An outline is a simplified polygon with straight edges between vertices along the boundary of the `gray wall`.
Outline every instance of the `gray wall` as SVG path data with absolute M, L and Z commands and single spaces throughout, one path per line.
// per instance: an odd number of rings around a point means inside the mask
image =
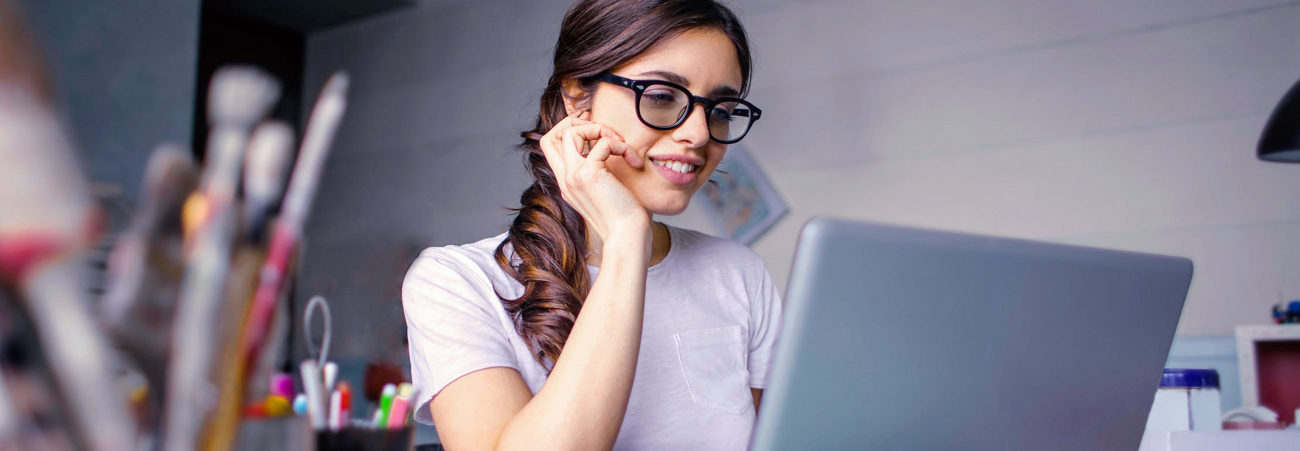
M 799 225 L 818 214 L 1188 256 L 1198 267 L 1179 330 L 1183 336 L 1226 335 L 1237 324 L 1262 322 L 1279 295 L 1300 299 L 1300 167 L 1255 161 L 1252 149 L 1267 115 L 1300 71 L 1300 2 L 1177 0 L 842 1 L 746 0 L 732 2 L 752 34 L 758 65 L 751 97 L 768 115 L 745 141 L 792 209 L 789 215 L 753 246 L 783 285 Z M 382 353 L 402 360 L 399 287 L 406 263 L 422 246 L 464 243 L 502 232 L 526 180 L 514 143 L 534 113 L 558 27 L 569 0 L 529 1 L 440 1 L 309 36 L 305 88 L 314 93 L 332 69 L 345 68 L 355 75 L 350 110 L 332 156 L 310 228 L 302 296 L 318 291 L 336 299 L 340 353 Z M 670 223 L 708 230 L 710 225 L 696 205 Z
M 85 161 L 87 170 L 93 180 L 118 185 L 129 200 L 137 197 L 147 158 L 157 144 L 166 141 L 188 144 L 191 140 L 198 44 L 199 0 L 124 0 L 108 2 L 93 0 L 17 0 L 41 46 L 56 83 L 56 91 Z

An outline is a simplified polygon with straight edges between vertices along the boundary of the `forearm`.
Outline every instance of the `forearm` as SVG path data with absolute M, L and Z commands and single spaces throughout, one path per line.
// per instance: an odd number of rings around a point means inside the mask
M 650 251 L 645 234 L 632 233 L 605 241 L 601 270 L 588 295 L 560 356 L 542 389 L 505 427 L 498 442 L 498 449 L 610 449 L 616 439 L 628 403 L 639 352 L 644 308 L 645 283 Z

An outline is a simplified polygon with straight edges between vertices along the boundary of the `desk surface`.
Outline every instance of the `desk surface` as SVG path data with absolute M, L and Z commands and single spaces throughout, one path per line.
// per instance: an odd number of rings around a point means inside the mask
M 1147 431 L 1138 451 L 1237 451 L 1241 450 L 1264 451 L 1294 451 L 1300 441 L 1300 430 L 1276 431 L 1246 430 L 1196 432 L 1197 431 Z

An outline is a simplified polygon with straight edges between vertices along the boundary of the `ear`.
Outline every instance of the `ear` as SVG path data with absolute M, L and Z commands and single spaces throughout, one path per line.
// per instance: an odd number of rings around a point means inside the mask
M 583 92 L 577 80 L 567 80 L 561 84 L 562 97 L 567 115 L 572 115 L 576 112 L 584 109 L 580 105 L 587 93 Z

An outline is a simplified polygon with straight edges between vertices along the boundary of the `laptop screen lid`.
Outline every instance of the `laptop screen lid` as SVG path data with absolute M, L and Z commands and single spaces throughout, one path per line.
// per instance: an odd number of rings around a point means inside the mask
M 1192 262 L 1181 258 L 819 218 L 802 229 L 787 292 L 781 339 L 756 425 L 752 449 L 1063 450 L 1137 449 L 1191 280 Z

